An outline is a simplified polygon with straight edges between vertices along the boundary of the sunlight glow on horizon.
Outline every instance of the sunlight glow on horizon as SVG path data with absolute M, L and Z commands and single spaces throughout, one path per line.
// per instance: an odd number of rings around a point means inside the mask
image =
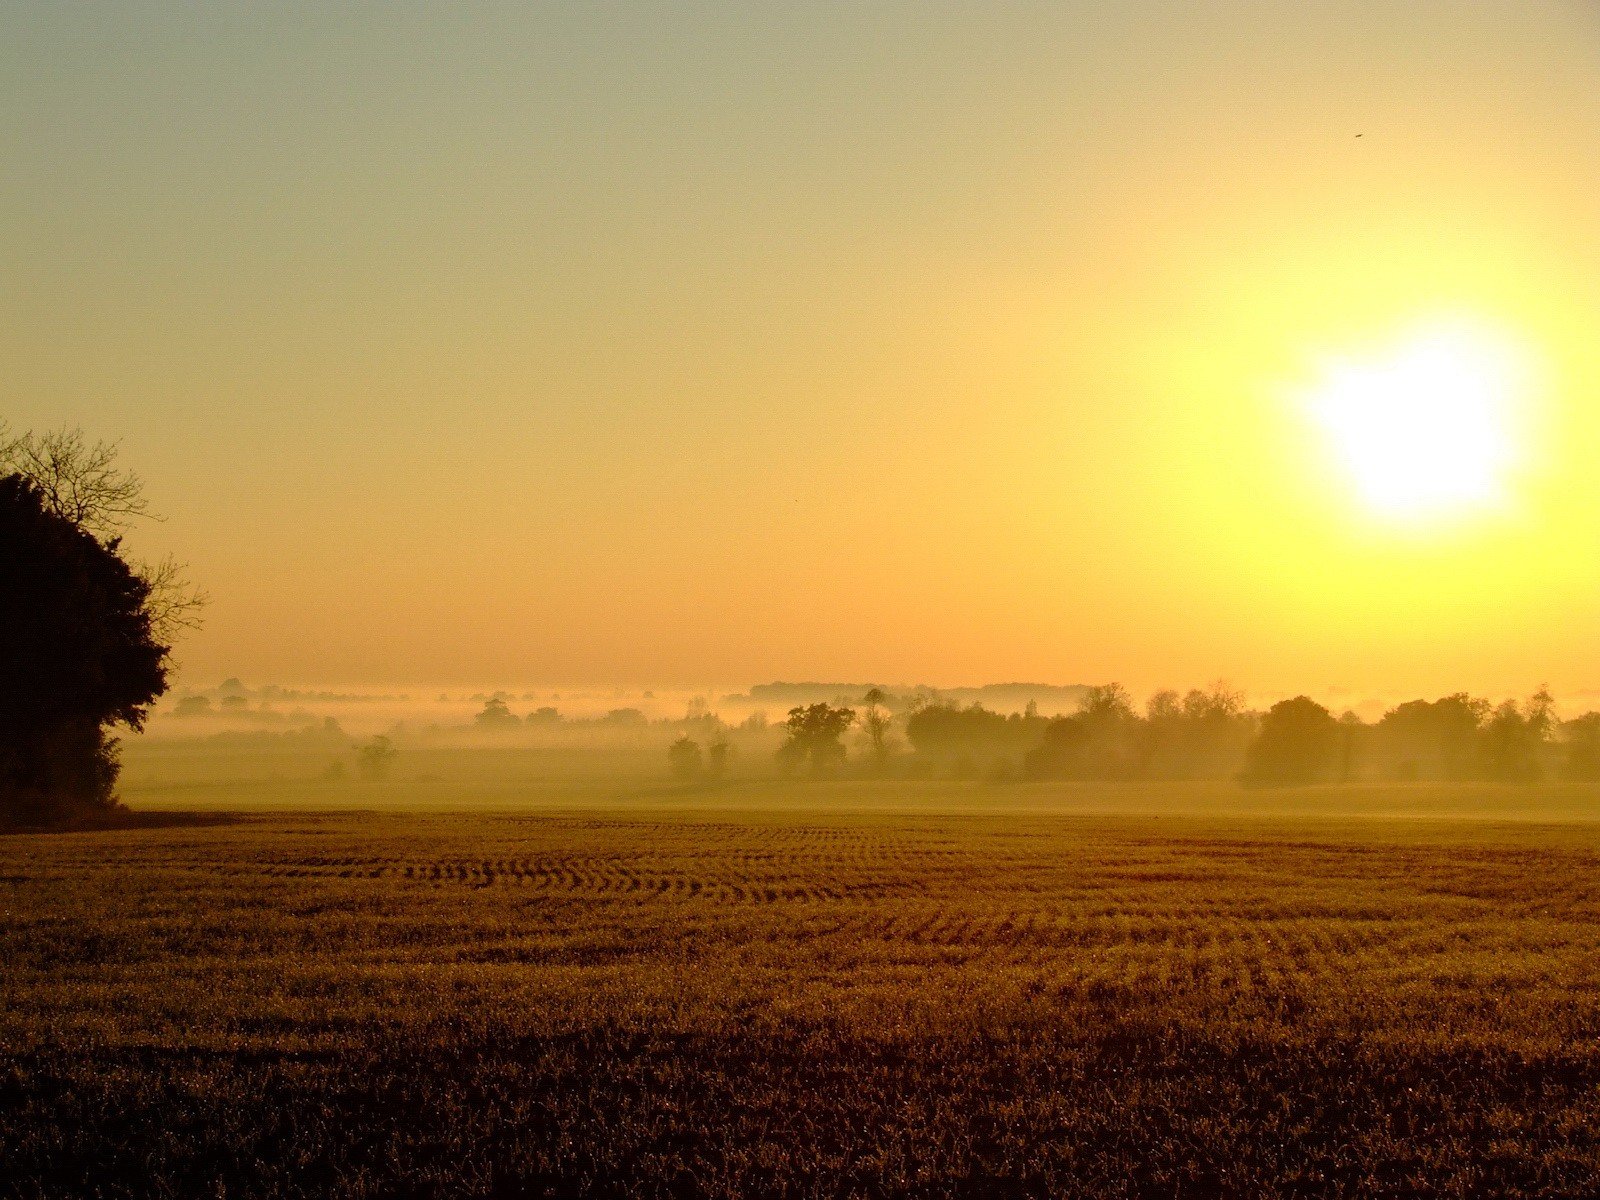
M 129 532 L 134 554 L 183 561 L 215 602 L 179 651 L 183 678 L 391 692 L 500 686 L 697 688 L 772 679 L 1120 681 L 1142 691 L 1226 676 L 1266 695 L 1330 686 L 1435 694 L 1600 688 L 1600 487 L 1600 223 L 1599 9 L 1566 1 L 1155 5 L 893 6 L 441 5 L 314 14 L 289 6 L 19 5 L 0 17 L 9 188 L 5 191 L 7 420 L 13 430 L 73 427 L 120 445 L 165 521 Z

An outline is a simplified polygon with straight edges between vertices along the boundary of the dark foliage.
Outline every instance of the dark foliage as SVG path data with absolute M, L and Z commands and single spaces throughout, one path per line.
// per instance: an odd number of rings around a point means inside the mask
M 1245 780 L 1257 784 L 1304 784 L 1332 780 L 1339 773 L 1347 758 L 1343 752 L 1345 731 L 1326 708 L 1304 695 L 1275 704 L 1262 719 L 1260 733 L 1249 749 Z
M 151 586 L 122 560 L 117 538 L 104 542 L 47 506 L 40 491 L 21 476 L 0 477 L 0 823 L 15 825 L 50 824 L 111 807 L 117 770 L 116 742 L 106 731 L 114 723 L 140 729 L 152 702 L 165 690 L 167 647 L 155 639 L 147 606 Z
M 1534 782 L 1543 776 L 1542 753 L 1556 724 L 1553 715 L 1553 699 L 1546 689 L 1541 689 L 1523 705 L 1507 700 L 1497 707 L 1485 722 L 1480 734 L 1486 777 L 1507 782 Z
M 1205 690 L 1193 689 L 1182 696 L 1171 690 L 1159 691 L 1150 698 L 1139 738 L 1139 755 L 1142 775 L 1149 778 L 1224 778 L 1236 774 L 1244 752 L 1256 729 L 1256 716 L 1245 709 L 1243 695 L 1220 681 Z
M 1046 718 L 1033 715 L 996 713 L 976 704 L 966 708 L 943 704 L 931 704 L 914 711 L 906 720 L 906 736 L 916 753 L 927 755 L 1022 755 L 1039 743 L 1049 722 Z
M 1026 757 L 1026 770 L 1032 776 L 1050 778 L 1128 778 L 1136 774 L 1139 766 L 1140 719 L 1134 711 L 1125 688 L 1116 683 L 1088 688 L 1080 712 L 1049 722 L 1040 744 Z
M 1566 752 L 1563 771 L 1567 778 L 1583 781 L 1600 780 L 1600 713 L 1589 712 L 1565 724 L 1562 728 Z
M 847 753 L 841 739 L 856 719 L 856 711 L 845 707 L 833 707 L 823 702 L 791 709 L 786 720 L 787 739 L 779 751 L 780 762 L 787 768 L 809 760 L 812 771 L 819 774 L 844 761 Z
M 1409 778 L 1469 779 L 1476 775 L 1479 766 L 1478 733 L 1488 711 L 1488 703 L 1459 693 L 1430 702 L 1422 700 L 1409 701 L 1386 713 L 1376 727 L 1376 749 L 1394 777 Z
M 704 769 L 704 760 L 700 744 L 686 735 L 677 739 L 668 749 L 669 766 L 674 776 L 686 782 L 699 778 Z
M 474 718 L 476 727 L 481 730 L 495 731 L 521 728 L 523 720 L 511 712 L 504 699 L 495 696 L 487 701 L 483 709 Z

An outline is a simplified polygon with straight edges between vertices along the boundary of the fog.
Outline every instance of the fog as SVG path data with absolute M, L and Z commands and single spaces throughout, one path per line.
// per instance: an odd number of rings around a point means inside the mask
M 1600 775 L 1600 718 L 1588 716 L 1593 696 L 1476 699 L 1468 696 L 1399 699 L 1335 693 L 1283 703 L 1283 697 L 1249 695 L 1220 683 L 1136 699 L 1120 686 L 1018 682 L 943 688 L 922 684 L 808 681 L 691 689 L 662 687 L 600 688 L 541 686 L 392 690 L 368 687 L 304 688 L 232 678 L 208 685 L 182 684 L 158 705 L 144 732 L 122 738 L 123 781 L 130 797 L 173 796 L 172 789 L 251 784 L 276 789 L 275 802 L 382 803 L 389 789 L 409 785 L 516 789 L 544 782 L 702 789 L 761 779 L 931 779 L 997 785 L 1060 780 L 1202 780 L 1267 784 L 1431 780 L 1522 782 L 1587 779 Z M 817 737 L 805 720 L 819 716 L 838 727 Z

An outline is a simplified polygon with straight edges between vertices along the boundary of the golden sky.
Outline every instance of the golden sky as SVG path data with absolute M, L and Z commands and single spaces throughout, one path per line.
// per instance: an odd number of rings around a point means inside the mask
M 12 426 L 74 425 L 119 440 L 168 520 L 138 533 L 137 547 L 178 552 L 214 597 L 207 628 L 181 650 L 186 675 L 318 683 L 704 682 L 806 677 L 959 683 L 1013 678 L 1188 685 L 1224 675 L 1256 691 L 1350 688 L 1412 693 L 1600 688 L 1600 7 L 1591 3 L 1347 3 L 452 6 L 11 6 L 0 18 L 0 360 Z M 1338 379 L 1375 379 L 1438 328 L 1517 362 L 1517 385 L 1497 392 L 1494 496 L 1419 520 L 1374 506 L 1318 409 Z M 1386 442 L 1388 483 L 1403 489 L 1436 451 Z M 1453 446 L 1454 392 L 1421 414 Z M 1357 428 L 1357 457 L 1388 433 Z

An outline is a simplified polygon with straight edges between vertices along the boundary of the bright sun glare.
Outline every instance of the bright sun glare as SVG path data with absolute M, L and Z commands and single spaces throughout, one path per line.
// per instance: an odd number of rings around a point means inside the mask
M 1509 341 L 1493 331 L 1458 324 L 1417 330 L 1371 356 L 1330 360 L 1304 398 L 1308 409 L 1365 505 L 1387 519 L 1406 522 L 1430 521 L 1495 507 L 1506 501 L 1507 477 L 1519 454 L 1518 420 L 1523 399 L 1519 356 Z

